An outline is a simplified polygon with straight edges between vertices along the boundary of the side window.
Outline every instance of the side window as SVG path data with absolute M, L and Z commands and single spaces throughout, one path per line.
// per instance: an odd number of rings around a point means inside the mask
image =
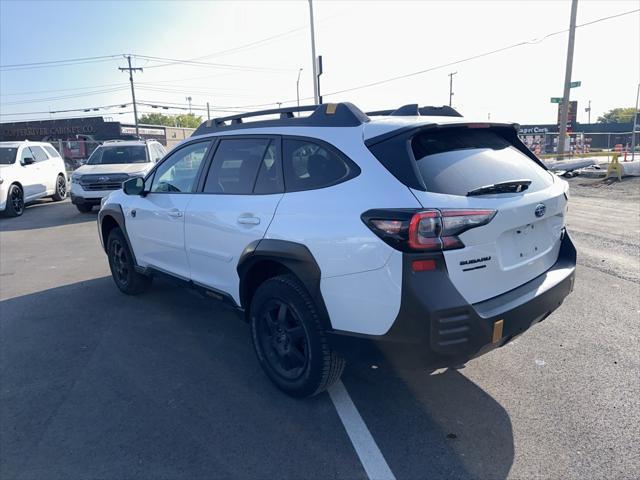
M 155 144 L 155 147 L 157 151 L 158 155 L 158 161 L 166 155 L 166 151 L 164 147 L 163 146 L 159 144 Z
M 158 144 L 150 144 L 149 147 L 150 151 L 150 155 L 151 161 L 155 163 L 156 162 L 163 158 L 164 154 L 164 153 Z
M 24 147 L 21 152 L 20 157 L 20 162 L 23 166 L 24 164 L 24 159 L 29 158 L 33 159 L 35 162 L 35 158 L 29 147 Z
M 32 151 L 33 157 L 36 162 L 40 162 L 45 161 L 49 159 L 42 147 L 36 146 L 31 146 L 28 148 Z
M 267 149 L 260 166 L 253 192 L 256 194 L 265 194 L 282 193 L 284 190 L 282 170 L 282 165 L 278 158 L 278 154 L 275 143 L 272 141 Z
M 150 191 L 153 193 L 186 193 L 193 192 L 195 188 L 197 174 L 200 166 L 212 142 L 199 142 L 182 148 L 174 153 L 158 166 L 154 174 Z
M 265 157 L 271 140 L 262 138 L 240 138 L 238 139 L 225 139 L 221 140 L 214 156 L 204 187 L 204 193 L 237 194 L 248 194 L 252 193 L 259 167 Z
M 44 146 L 43 148 L 46 150 L 50 157 L 55 158 L 60 157 L 59 153 L 52 147 L 50 146 Z
M 338 154 L 311 141 L 304 140 L 284 139 L 283 144 L 283 165 L 286 191 L 291 192 L 322 188 L 342 182 L 356 175 L 359 171 L 358 167 L 342 158 Z

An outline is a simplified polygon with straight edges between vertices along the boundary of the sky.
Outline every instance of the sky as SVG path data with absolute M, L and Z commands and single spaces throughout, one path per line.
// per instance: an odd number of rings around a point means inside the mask
M 158 112 L 174 114 L 188 112 L 188 96 L 194 112 L 206 118 L 205 104 L 209 102 L 214 116 L 297 103 L 296 81 L 299 73 L 301 105 L 314 102 L 308 0 L 264 1 L 18 1 L 0 0 L 0 122 L 101 115 L 117 121 L 133 122 L 131 103 L 128 75 L 117 68 L 126 66 L 125 54 L 133 54 L 133 65 L 144 70 L 134 74 L 137 102 L 173 106 L 165 111 L 140 104 L 138 113 Z M 325 102 L 351 101 L 363 110 L 395 108 L 405 104 L 436 105 L 449 104 L 449 73 L 453 72 L 453 106 L 467 117 L 528 124 L 556 122 L 557 106 L 549 98 L 562 96 L 567 48 L 570 0 L 437 1 L 314 1 L 316 51 L 323 56 L 323 73 L 320 82 Z M 581 80 L 582 86 L 571 90 L 571 99 L 578 101 L 578 122 L 587 122 L 586 105 L 591 100 L 593 121 L 610 108 L 634 106 L 640 75 L 640 12 L 634 13 L 577 28 L 572 80 Z M 577 25 L 640 8 L 640 0 L 578 0 Z M 44 66 L 23 64 L 103 56 L 113 57 Z M 367 84 L 421 71 L 426 72 L 363 88 Z M 112 106 L 92 112 L 54 112 Z M 484 54 L 517 44 L 522 44 L 490 55 Z M 201 62 L 188 64 L 164 59 Z

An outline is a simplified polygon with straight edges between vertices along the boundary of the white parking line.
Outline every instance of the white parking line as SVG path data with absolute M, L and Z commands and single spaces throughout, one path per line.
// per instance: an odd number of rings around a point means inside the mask
M 369 478 L 373 480 L 386 480 L 395 478 L 381 452 L 348 393 L 343 383 L 340 380 L 329 388 L 328 392 L 346 431 Z

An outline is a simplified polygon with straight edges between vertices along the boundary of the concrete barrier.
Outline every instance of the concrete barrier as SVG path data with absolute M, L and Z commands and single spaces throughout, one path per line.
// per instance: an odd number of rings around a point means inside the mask
M 640 176 L 640 160 L 625 162 L 621 162 L 622 168 L 622 176 Z

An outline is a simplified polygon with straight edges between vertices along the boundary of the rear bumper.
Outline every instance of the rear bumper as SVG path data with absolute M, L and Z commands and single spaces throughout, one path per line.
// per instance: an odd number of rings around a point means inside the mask
M 413 260 L 427 258 L 423 255 L 404 254 L 403 267 L 402 299 L 399 314 L 387 334 L 380 336 L 365 336 L 336 331 L 329 333 L 332 347 L 349 359 L 371 362 L 390 361 L 395 365 L 405 368 L 443 367 L 458 365 L 503 345 L 535 324 L 543 320 L 562 304 L 565 297 L 572 291 L 575 277 L 576 249 L 566 233 L 563 238 L 557 262 L 545 273 L 527 283 L 494 298 L 475 304 L 467 303 L 450 281 L 442 258 L 433 257 L 439 266 L 436 271 L 414 273 L 410 268 Z

